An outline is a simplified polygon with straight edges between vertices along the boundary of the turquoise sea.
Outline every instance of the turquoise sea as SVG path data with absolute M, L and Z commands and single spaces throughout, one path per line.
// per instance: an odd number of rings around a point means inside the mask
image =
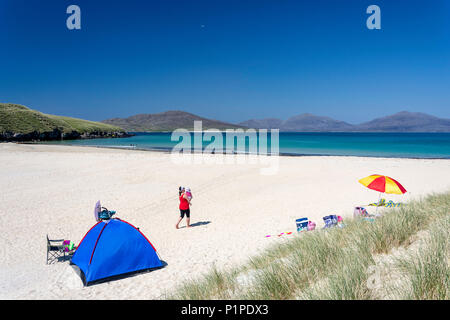
M 450 159 L 450 133 L 309 133 L 297 132 L 291 133 L 279 132 L 279 155 L 328 155 L 351 156 L 390 157 L 413 158 L 441 158 Z M 56 144 L 107 147 L 132 148 L 154 150 L 170 150 L 182 140 L 171 141 L 172 133 L 134 133 L 136 136 L 125 138 L 116 138 L 79 140 L 44 142 L 48 144 Z M 267 139 L 268 143 L 267 149 L 269 153 L 271 137 L 269 132 Z M 203 148 L 211 144 L 211 140 L 203 141 Z M 226 142 L 225 133 L 222 133 L 224 143 Z M 194 133 L 190 133 L 192 145 Z M 248 148 L 248 138 L 245 144 Z

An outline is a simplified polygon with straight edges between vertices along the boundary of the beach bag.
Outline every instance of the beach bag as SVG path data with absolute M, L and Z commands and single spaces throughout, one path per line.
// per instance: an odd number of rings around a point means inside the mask
M 307 231 L 308 229 L 308 218 L 298 218 L 300 219 L 296 219 L 296 223 L 297 231 L 299 232 L 303 231 Z
M 73 242 L 69 240 L 65 240 L 63 241 L 64 251 L 66 252 L 68 252 L 72 251 L 75 247 L 75 246 L 74 242 Z
M 186 188 L 185 190 L 186 196 L 187 196 L 189 201 L 191 200 L 193 196 L 192 197 L 192 192 L 190 188 Z
M 316 226 L 316 223 L 312 221 L 309 221 L 308 223 L 307 230 L 310 231 L 314 230 Z
M 343 221 L 343 218 L 340 216 L 338 216 L 337 219 L 337 226 L 341 228 L 345 227 L 345 225 Z

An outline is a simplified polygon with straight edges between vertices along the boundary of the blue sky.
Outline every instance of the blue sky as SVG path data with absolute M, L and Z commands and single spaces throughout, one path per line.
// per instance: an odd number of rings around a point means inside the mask
M 0 102 L 18 103 L 43 112 L 95 120 L 172 110 L 182 110 L 225 121 L 238 122 L 253 118 L 277 117 L 283 119 L 305 112 L 328 116 L 353 123 L 358 123 L 404 110 L 429 113 L 436 116 L 450 118 L 450 1 L 379 0 L 311 1 L 256 0 L 162 1 L 38 0 L 0 0 Z M 81 30 L 68 30 L 66 26 L 66 9 L 71 3 L 81 7 Z M 381 8 L 381 30 L 370 30 L 366 28 L 367 8 L 372 3 Z

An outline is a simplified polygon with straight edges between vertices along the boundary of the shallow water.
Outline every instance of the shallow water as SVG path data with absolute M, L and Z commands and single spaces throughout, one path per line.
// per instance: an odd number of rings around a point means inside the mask
M 414 158 L 450 158 L 450 133 L 303 133 L 297 132 L 289 133 L 281 132 L 278 139 L 279 143 L 279 153 L 293 155 L 330 155 Z M 133 137 L 113 139 L 97 139 L 62 141 L 44 142 L 48 144 L 59 144 L 127 148 L 134 148 L 154 150 L 171 150 L 181 142 L 188 143 L 187 139 L 183 139 L 179 137 L 173 137 L 171 132 L 165 133 L 136 133 Z M 271 136 L 269 132 L 267 139 L 267 150 L 269 154 L 278 150 L 271 150 Z M 203 139 L 202 144 L 203 148 L 211 146 L 215 139 Z M 190 144 L 194 148 L 194 140 L 201 136 L 190 132 Z M 238 147 L 237 138 L 235 144 L 235 151 L 240 152 L 244 151 L 244 143 Z M 221 133 L 224 152 L 227 145 L 225 133 Z M 245 141 L 245 152 L 249 152 L 249 141 L 248 137 Z M 257 141 L 259 145 L 259 135 L 257 135 Z

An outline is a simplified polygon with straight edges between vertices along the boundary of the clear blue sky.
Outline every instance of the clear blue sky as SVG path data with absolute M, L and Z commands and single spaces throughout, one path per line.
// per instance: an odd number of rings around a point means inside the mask
M 0 0 L 0 101 L 23 104 L 46 113 L 65 115 L 95 120 L 178 109 L 225 121 L 238 122 L 253 118 L 277 117 L 282 119 L 307 112 L 356 123 L 404 110 L 423 112 L 450 119 L 450 1 L 379 0 L 305 1 L 262 0 L 156 1 L 44 0 Z M 66 7 L 76 3 L 81 9 L 81 30 L 68 30 L 66 26 Z M 366 26 L 366 7 L 376 3 L 381 9 L 381 30 L 368 30 Z

